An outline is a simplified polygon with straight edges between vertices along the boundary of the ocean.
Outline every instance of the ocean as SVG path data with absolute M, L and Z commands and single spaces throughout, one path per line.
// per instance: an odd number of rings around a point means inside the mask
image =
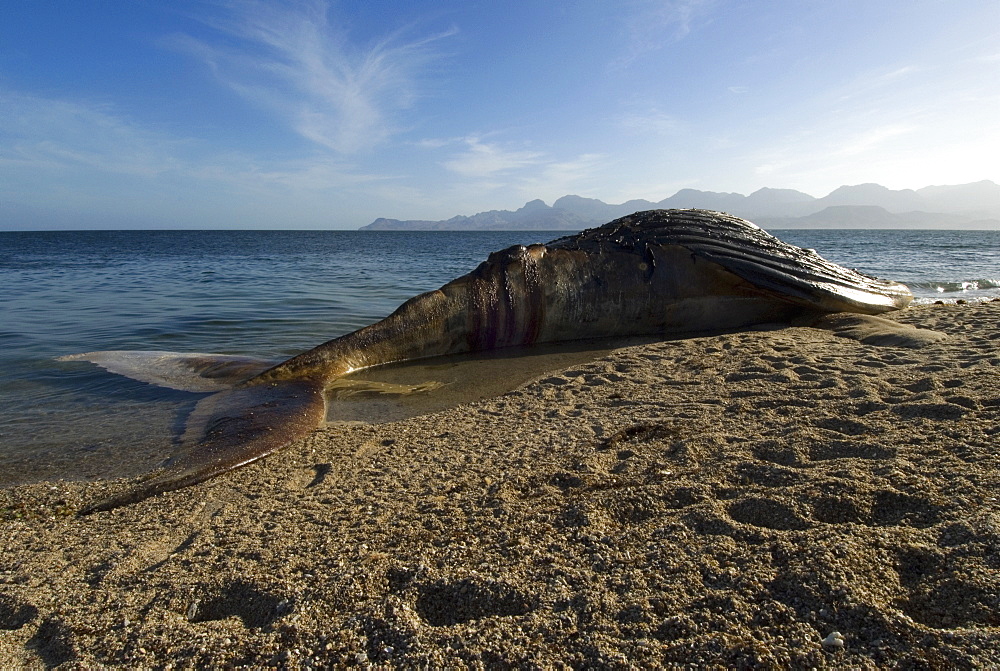
M 472 270 L 493 251 L 515 244 L 549 241 L 564 232 L 182 231 L 63 231 L 59 232 L 0 232 L 0 487 L 49 479 L 85 479 L 132 476 L 150 469 L 169 456 L 181 419 L 200 396 L 156 387 L 110 374 L 87 363 L 56 361 L 59 356 L 86 351 L 119 349 L 244 354 L 280 360 L 384 317 L 406 299 Z M 1000 298 L 1000 231 L 904 230 L 776 230 L 771 232 L 789 243 L 812 248 L 831 261 L 909 285 L 919 303 Z

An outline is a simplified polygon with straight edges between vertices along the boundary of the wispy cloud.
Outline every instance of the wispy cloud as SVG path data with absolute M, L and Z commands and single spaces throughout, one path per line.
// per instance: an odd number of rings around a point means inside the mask
M 495 134 L 448 138 L 431 138 L 415 142 L 414 146 L 443 155 L 439 165 L 456 177 L 446 188 L 449 199 L 458 202 L 467 202 L 470 208 L 479 207 L 490 198 L 490 194 L 505 193 L 509 197 L 526 199 L 545 198 L 552 199 L 570 193 L 594 188 L 595 175 L 601 174 L 606 167 L 608 156 L 598 153 L 583 153 L 574 157 L 554 156 L 547 152 L 528 148 L 523 145 L 513 146 L 494 139 Z
M 623 129 L 631 133 L 642 135 L 671 135 L 677 133 L 682 125 L 677 118 L 654 108 L 643 112 L 629 112 L 622 115 L 618 118 L 618 125 Z
M 262 163 L 249 156 L 237 154 L 218 156 L 190 168 L 189 172 L 191 176 L 225 186 L 235 191 L 258 193 L 265 191 L 293 194 L 310 193 L 317 194 L 330 193 L 340 189 L 355 190 L 370 184 L 383 182 L 391 178 L 379 175 L 359 172 L 352 166 L 327 156 L 317 156 Z
M 10 91 L 0 90 L 0 165 L 24 168 L 56 170 L 88 169 L 111 173 L 151 177 L 176 169 L 178 165 L 177 154 L 184 150 L 186 143 L 159 132 L 144 128 L 105 105 L 55 99 Z
M 598 192 L 607 182 L 597 177 L 607 168 L 608 157 L 602 154 L 588 153 L 570 159 L 548 161 L 538 166 L 536 170 L 517 175 L 515 181 L 511 186 L 512 190 L 520 194 L 524 200 L 539 198 L 553 200 L 569 193 L 590 192 Z
M 588 178 L 603 165 L 608 158 L 601 154 L 593 153 L 589 154 L 583 154 L 574 159 L 570 160 L 552 162 L 545 166 L 542 175 L 545 184 L 548 188 L 560 191 L 578 186 L 580 182 Z
M 698 21 L 708 14 L 717 0 L 633 0 L 624 7 L 626 13 L 625 24 L 628 46 L 625 54 L 611 64 L 612 69 L 627 67 L 638 58 L 648 53 L 656 51 L 668 44 L 682 39 L 689 35 Z
M 749 157 L 753 173 L 771 186 L 780 185 L 822 195 L 821 191 L 846 183 L 878 182 L 896 189 L 906 185 L 921 185 L 919 174 L 931 171 L 930 160 L 919 145 L 934 142 L 932 125 L 918 114 L 904 114 L 896 109 L 899 119 L 888 113 L 875 114 L 865 113 L 842 117 L 833 115 L 815 120 L 812 126 L 791 131 L 783 138 L 777 138 L 766 148 Z M 954 171 L 941 165 L 941 173 Z
M 387 177 L 358 171 L 357 167 L 324 153 L 264 162 L 246 153 L 211 149 L 199 140 L 175 137 L 164 131 L 145 127 L 109 105 L 44 97 L 0 89 L 0 184 L 16 190 L 30 183 L 33 189 L 58 190 L 62 184 L 83 183 L 96 194 L 121 189 L 123 176 L 149 184 L 169 184 L 171 189 L 183 184 L 241 192 L 322 193 L 341 188 L 353 188 L 386 181 Z
M 899 137 L 918 131 L 920 127 L 913 125 L 889 124 L 864 130 L 852 137 L 848 137 L 844 143 L 833 152 L 833 156 L 853 157 L 881 149 L 887 143 Z
M 443 162 L 445 168 L 464 177 L 473 178 L 485 178 L 511 171 L 537 165 L 543 162 L 543 153 L 520 149 L 508 149 L 496 144 L 484 143 L 480 138 L 472 136 L 460 140 L 466 147 Z
M 842 103 L 852 101 L 863 100 L 870 104 L 880 96 L 889 95 L 903 88 L 913 86 L 912 79 L 921 72 L 915 66 L 903 66 L 890 70 L 876 70 L 865 73 L 853 80 L 841 89 L 838 102 Z
M 418 95 L 417 82 L 424 67 L 438 56 L 434 43 L 454 33 L 455 29 L 418 39 L 406 39 L 405 32 L 396 32 L 368 45 L 355 45 L 344 30 L 331 20 L 329 4 L 320 0 L 233 0 L 221 3 L 222 13 L 202 20 L 212 28 L 233 38 L 226 47 L 220 41 L 211 43 L 186 35 L 176 35 L 168 42 L 206 62 L 223 83 L 257 105 L 276 111 L 300 135 L 336 152 L 351 153 L 376 145 L 400 129 L 393 115 L 410 106 Z
M 661 0 L 652 6 L 652 10 L 646 17 L 648 21 L 643 30 L 648 32 L 658 30 L 669 29 L 674 39 L 680 39 L 687 36 L 691 31 L 693 19 L 714 3 L 710 0 Z

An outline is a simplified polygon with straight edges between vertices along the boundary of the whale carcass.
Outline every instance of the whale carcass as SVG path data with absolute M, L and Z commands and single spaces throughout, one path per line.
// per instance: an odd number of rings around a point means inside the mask
M 92 352 L 63 358 L 91 361 L 112 371 L 151 383 L 212 394 L 199 401 L 185 424 L 182 456 L 119 495 L 90 505 L 83 513 L 105 510 L 199 482 L 259 459 L 304 436 L 322 424 L 326 413 L 325 391 L 340 378 L 360 369 L 414 359 L 540 343 L 608 337 L 731 330 L 764 323 L 792 323 L 830 328 L 847 337 L 882 344 L 920 346 L 944 337 L 872 316 L 906 307 L 913 298 L 906 286 L 833 264 L 812 251 L 786 244 L 747 221 L 726 214 L 702 210 L 655 210 L 635 213 L 593 229 L 542 244 L 515 246 L 492 254 L 477 269 L 435 290 L 413 297 L 381 321 L 329 341 L 275 366 L 243 357 L 145 352 Z

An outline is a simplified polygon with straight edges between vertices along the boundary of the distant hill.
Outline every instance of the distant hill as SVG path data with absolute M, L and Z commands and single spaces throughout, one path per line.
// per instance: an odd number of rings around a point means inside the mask
M 535 200 L 527 203 L 517 211 L 495 210 L 484 212 L 469 216 L 456 216 L 446 220 L 438 221 L 411 220 L 405 221 L 381 218 L 362 228 L 362 230 L 579 230 L 592 225 L 588 219 L 584 219 L 566 210 L 550 207 L 540 200 Z
M 753 221 L 767 229 L 944 229 L 948 228 L 959 229 L 1000 230 L 1000 218 L 975 218 L 963 215 L 913 211 L 901 213 L 894 213 L 878 206 L 837 205 L 825 208 L 818 212 L 801 217 L 762 217 Z
M 1000 185 L 987 180 L 969 184 L 949 186 L 930 186 L 915 190 L 892 190 L 877 184 L 842 186 L 824 197 L 817 198 L 795 190 L 763 188 L 748 195 L 684 189 L 658 202 L 634 200 L 619 204 L 609 204 L 597 199 L 571 195 L 562 196 L 550 206 L 539 200 L 530 201 L 518 210 L 494 210 L 467 216 L 460 215 L 441 221 L 377 219 L 361 230 L 577 230 L 598 225 L 639 210 L 679 208 L 699 208 L 724 211 L 750 220 L 769 228 L 955 228 L 1000 229 Z

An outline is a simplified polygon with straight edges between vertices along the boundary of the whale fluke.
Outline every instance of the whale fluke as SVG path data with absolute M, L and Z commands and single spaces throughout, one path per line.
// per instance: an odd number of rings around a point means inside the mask
M 277 362 L 252 357 L 216 354 L 112 350 L 69 355 L 58 357 L 57 361 L 87 361 L 116 374 L 171 389 L 195 392 L 214 392 L 223 390 L 250 379 L 273 366 Z
M 160 493 L 193 485 L 266 456 L 285 445 L 307 435 L 323 422 L 326 410 L 323 383 L 308 379 L 296 379 L 262 385 L 238 387 L 213 394 L 198 402 L 188 419 L 182 441 L 182 455 L 166 466 L 147 477 L 125 492 L 97 502 L 79 511 L 83 515 L 135 503 Z

